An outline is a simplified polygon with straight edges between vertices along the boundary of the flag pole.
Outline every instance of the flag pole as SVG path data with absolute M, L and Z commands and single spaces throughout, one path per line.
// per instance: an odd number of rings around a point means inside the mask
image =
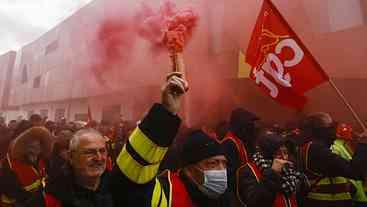
M 364 132 L 367 132 L 367 128 L 365 124 L 363 122 L 358 114 L 357 114 L 352 106 L 339 89 L 331 78 L 329 78 L 329 82 L 332 87 L 336 92 L 340 98 L 347 107 L 351 112 L 356 121 L 357 121 L 362 128 Z

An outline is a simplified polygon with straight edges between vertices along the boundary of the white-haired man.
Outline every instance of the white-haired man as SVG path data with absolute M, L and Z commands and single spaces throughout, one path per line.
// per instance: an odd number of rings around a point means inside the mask
M 47 187 L 48 196 L 46 198 L 46 206 L 56 206 L 50 203 L 60 203 L 57 205 L 66 206 L 98 206 L 103 205 L 107 207 L 113 207 L 112 199 L 109 192 L 108 187 L 109 174 L 106 171 L 107 152 L 105 140 L 101 134 L 96 129 L 82 129 L 76 133 L 70 141 L 69 150 L 69 167 L 63 170 L 66 172 L 55 178 L 51 178 Z
M 111 183 L 121 183 L 117 175 L 121 174 L 121 166 L 115 168 L 116 173 L 111 173 L 106 171 L 107 152 L 105 140 L 101 134 L 93 129 L 86 129 L 80 131 L 75 134 L 70 143 L 69 166 L 69 173 L 65 173 L 61 176 L 56 178 L 50 178 L 49 184 L 46 188 L 47 195 L 45 201 L 47 207 L 57 207 L 61 206 L 66 207 L 109 207 L 118 206 L 113 202 L 119 199 L 112 196 L 129 196 L 117 193 L 125 186 L 114 187 Z M 181 98 L 187 87 L 187 83 L 180 73 L 174 73 L 169 75 L 167 81 L 162 90 L 162 102 L 153 106 L 141 123 L 152 122 L 156 124 L 168 124 L 173 120 L 177 120 L 177 113 L 180 107 Z M 157 131 L 169 131 L 169 135 L 174 137 L 178 131 L 179 121 L 174 125 L 173 129 L 165 129 L 164 127 L 154 128 L 150 128 L 150 130 Z

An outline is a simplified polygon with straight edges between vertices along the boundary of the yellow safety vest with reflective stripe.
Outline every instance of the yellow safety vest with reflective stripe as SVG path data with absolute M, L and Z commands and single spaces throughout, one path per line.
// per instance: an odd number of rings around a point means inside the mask
M 159 179 L 156 179 L 153 193 L 151 201 L 151 207 L 168 207 L 175 206 L 194 207 L 196 206 L 193 201 L 181 177 L 179 172 L 177 173 L 172 173 L 168 170 L 163 173 L 164 174 L 159 176 Z M 168 185 L 161 185 L 160 180 L 166 183 L 162 178 L 168 180 Z
M 172 200 L 173 184 L 171 172 L 167 171 L 167 175 L 163 177 L 157 175 L 159 166 L 168 150 L 168 147 L 162 147 L 153 142 L 149 137 L 144 134 L 144 132 L 137 127 L 133 132 L 117 158 L 117 165 L 121 171 L 128 179 L 137 184 L 144 184 L 154 181 L 154 186 L 151 199 L 150 201 L 151 207 L 172 207 Z M 168 179 L 168 186 L 162 184 L 162 179 Z M 144 164 L 141 163 L 142 159 L 144 160 Z M 141 158 L 136 158 L 137 154 Z
M 332 205 L 332 203 L 337 205 L 338 207 L 338 201 L 341 201 L 340 204 L 350 203 L 348 201 L 351 203 L 352 198 L 349 187 L 349 182 L 346 178 L 342 177 L 324 177 L 320 179 L 320 177 L 318 178 L 313 179 L 315 180 L 311 180 L 312 187 L 311 191 L 307 194 L 307 199 L 313 201 L 311 200 L 315 201 L 319 204 L 324 203 L 325 206 Z
M 137 127 L 133 132 L 130 137 L 127 144 L 131 146 L 132 150 L 142 158 L 143 158 L 147 165 L 143 165 L 137 160 L 135 160 L 133 155 L 127 149 L 127 145 L 124 146 L 117 159 L 117 164 L 124 175 L 132 181 L 138 184 L 145 184 L 155 179 L 155 184 L 152 196 L 151 205 L 153 207 L 169 207 L 171 203 L 171 195 L 167 196 L 163 188 L 163 186 L 157 177 L 158 172 L 160 164 L 168 150 L 168 147 L 163 147 L 159 146 L 150 139 Z M 171 190 L 171 183 L 170 188 Z
M 336 154 L 337 154 L 347 160 L 352 160 L 352 153 L 349 149 L 344 140 L 338 139 L 337 139 L 332 146 L 332 151 Z M 359 180 L 358 181 L 350 179 L 348 179 L 354 186 L 356 189 L 357 190 L 353 198 L 354 201 L 367 203 L 367 197 L 365 191 L 364 192 L 363 182 Z
M 150 139 L 137 127 L 133 132 L 130 137 L 128 143 L 131 146 L 132 150 L 142 158 L 143 158 L 146 163 L 146 165 L 141 164 L 138 160 L 135 160 L 133 155 L 127 151 L 127 145 L 124 146 L 117 159 L 117 164 L 124 175 L 132 181 L 138 184 L 145 184 L 153 180 L 157 175 L 159 168 L 160 164 L 168 150 L 168 147 L 163 147 L 159 146 Z
M 172 201 L 172 196 L 171 189 L 172 191 L 172 186 L 171 182 L 169 182 L 170 186 L 170 191 L 169 195 L 166 195 L 165 190 L 164 192 L 163 186 L 160 182 L 159 179 L 156 178 L 155 185 L 153 192 L 151 203 L 151 207 L 171 207 Z M 169 179 L 169 176 L 168 177 Z
M 335 185 L 345 186 L 348 184 L 348 180 L 343 177 L 327 177 L 322 179 L 315 184 L 312 190 L 308 193 L 307 197 L 310 199 L 324 201 L 330 201 L 347 200 L 351 200 L 352 198 L 351 193 L 347 191 L 347 188 L 341 188 L 341 190 L 336 189 Z

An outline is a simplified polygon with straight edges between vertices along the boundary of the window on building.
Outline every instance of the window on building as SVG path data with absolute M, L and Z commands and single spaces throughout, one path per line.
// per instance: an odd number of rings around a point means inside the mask
M 362 6 L 363 6 L 360 0 L 347 0 L 349 1 L 341 0 L 331 0 L 333 1 L 329 1 L 328 8 L 329 6 L 328 14 L 329 12 L 329 19 L 331 30 L 331 32 L 334 32 L 351 28 L 360 26 L 363 24 L 364 18 L 363 10 Z
M 75 120 L 76 121 L 88 121 L 88 114 L 75 114 L 75 118 L 74 116 Z
M 58 122 L 64 117 L 65 117 L 65 114 L 66 110 L 64 109 L 59 108 L 61 109 L 56 109 L 55 112 L 55 121 Z
M 22 84 L 26 83 L 28 80 L 27 65 L 24 65 L 23 67 L 21 81 Z
M 42 109 L 41 111 L 40 109 L 40 114 L 42 118 L 44 118 L 48 117 L 48 112 L 50 112 L 46 109 Z
M 47 55 L 57 50 L 58 46 L 58 40 L 56 40 L 50 43 L 50 44 L 46 46 L 45 51 L 45 55 Z
M 364 11 L 366 8 L 366 0 L 327 0 L 323 1 L 317 0 L 304 0 L 303 2 L 306 13 L 314 30 L 322 33 L 337 32 L 343 30 L 349 29 L 363 25 L 364 17 Z
M 41 76 L 36 76 L 38 77 L 34 78 L 33 84 L 33 88 L 40 88 L 41 82 Z

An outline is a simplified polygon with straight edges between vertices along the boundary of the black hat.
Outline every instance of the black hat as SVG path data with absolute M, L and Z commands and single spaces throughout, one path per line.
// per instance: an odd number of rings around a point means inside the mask
M 181 154 L 182 166 L 184 167 L 188 165 L 197 163 L 198 162 L 214 156 L 220 155 L 224 155 L 224 153 L 222 149 L 221 150 L 221 145 L 213 138 L 209 136 L 201 130 L 197 130 L 193 132 L 185 139 L 185 140 L 183 144 Z
M 257 145 L 262 153 L 266 159 L 272 159 L 277 150 L 279 150 L 280 147 L 285 144 L 285 139 L 283 138 L 279 135 L 275 133 L 266 133 L 259 137 Z
M 238 108 L 232 111 L 230 119 L 230 123 L 231 127 L 236 128 L 238 128 L 235 126 L 243 125 L 247 125 L 247 124 L 255 121 L 260 119 L 253 113 L 248 111 L 241 108 Z

